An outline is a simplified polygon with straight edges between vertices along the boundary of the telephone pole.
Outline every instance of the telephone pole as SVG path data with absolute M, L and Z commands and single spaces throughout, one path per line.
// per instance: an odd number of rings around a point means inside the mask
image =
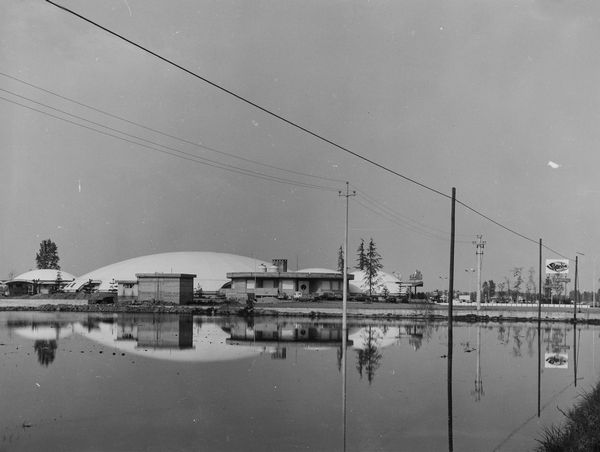
M 338 195 L 346 198 L 345 232 L 344 246 L 343 253 L 344 254 L 343 259 L 344 264 L 343 273 L 343 308 L 342 306 L 343 314 L 343 333 L 345 338 L 345 334 L 346 336 L 347 321 L 346 317 L 347 313 L 347 303 L 348 281 L 347 273 L 348 269 L 348 266 L 347 262 L 348 258 L 348 240 L 349 198 L 351 196 L 356 196 L 356 191 L 349 193 L 349 182 L 346 182 L 346 188 L 345 193 L 339 191 Z
M 484 251 L 484 249 L 486 242 L 482 240 L 482 235 L 476 235 L 477 240 L 472 242 L 476 246 L 477 268 L 477 288 L 476 297 L 477 307 L 477 311 L 480 311 L 481 299 L 481 278 L 482 258 Z
M 356 191 L 349 193 L 349 184 L 347 181 L 345 193 L 339 191 L 338 195 L 346 198 L 345 227 L 345 233 L 343 255 L 343 291 L 342 324 L 342 388 L 343 434 L 343 449 L 346 450 L 346 385 L 347 341 L 347 303 L 348 281 L 347 273 L 348 269 L 347 261 L 348 257 L 348 235 L 349 203 L 349 196 L 356 196 Z

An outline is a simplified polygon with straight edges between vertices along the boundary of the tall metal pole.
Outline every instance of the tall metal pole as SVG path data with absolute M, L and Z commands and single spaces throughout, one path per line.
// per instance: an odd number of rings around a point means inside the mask
M 451 229 L 450 252 L 450 265 L 448 279 L 449 277 L 448 301 L 448 305 L 449 331 L 451 331 L 452 327 L 453 304 L 454 278 L 454 262 L 455 240 L 455 215 L 456 193 L 456 188 L 453 186 L 452 191 L 451 218 Z
M 482 240 L 482 235 L 477 235 L 477 241 L 473 242 L 476 246 L 477 268 L 477 290 L 476 297 L 477 307 L 477 311 L 480 311 L 481 301 L 481 274 L 482 262 L 483 250 L 486 242 Z
M 452 372 L 453 350 L 453 332 L 452 325 L 453 313 L 452 313 L 454 289 L 454 257 L 455 235 L 455 215 L 456 193 L 456 188 L 453 186 L 452 191 L 451 218 L 451 230 L 450 253 L 449 285 L 448 298 L 448 340 L 447 363 L 447 384 L 448 406 L 448 433 L 449 451 L 453 452 L 453 431 L 452 390 Z
M 578 291 L 578 257 L 576 254 L 575 265 L 575 279 L 574 284 L 575 294 L 573 302 L 574 306 L 573 315 L 573 319 L 576 324 L 577 318 L 577 313 Z M 576 330 L 576 325 L 575 328 Z

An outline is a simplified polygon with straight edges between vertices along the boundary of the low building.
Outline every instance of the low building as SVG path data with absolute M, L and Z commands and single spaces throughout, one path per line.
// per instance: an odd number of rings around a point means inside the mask
M 262 266 L 259 272 L 233 272 L 227 273 L 227 277 L 231 279 L 231 286 L 225 292 L 227 297 L 241 297 L 251 294 L 258 298 L 262 297 L 291 298 L 295 296 L 307 297 L 316 296 L 330 296 L 334 297 L 343 294 L 343 275 L 339 272 L 317 268 L 294 271 L 287 271 L 287 264 L 285 260 L 277 259 L 272 266 Z M 352 275 L 348 275 L 348 280 L 353 279 Z
M 193 301 L 193 281 L 196 276 L 195 274 L 173 273 L 140 273 L 136 275 L 138 282 L 138 299 L 142 301 L 155 301 L 168 302 L 178 304 L 191 304 Z
M 120 297 L 129 297 L 136 298 L 138 295 L 138 280 L 116 280 L 115 283 L 117 287 L 117 295 Z
M 8 294 L 10 296 L 32 295 L 39 294 L 48 294 L 63 290 L 66 285 L 72 282 L 76 278 L 71 274 L 60 270 L 52 269 L 39 269 L 26 272 L 7 282 Z

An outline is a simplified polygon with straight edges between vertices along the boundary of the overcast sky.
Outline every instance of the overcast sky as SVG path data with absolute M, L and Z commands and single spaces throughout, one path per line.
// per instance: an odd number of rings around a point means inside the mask
M 337 193 L 347 179 L 359 195 L 350 199 L 350 252 L 353 259 L 360 239 L 375 239 L 386 270 L 407 276 L 416 269 L 422 270 L 427 288 L 444 287 L 449 265 L 450 199 L 393 175 L 293 127 L 41 0 L 5 0 L 0 3 L 0 163 L 3 170 L 0 182 L 0 278 L 33 268 L 40 241 L 49 237 L 57 243 L 63 269 L 76 275 L 131 257 L 170 251 L 215 251 L 263 258 L 288 258 L 291 267 L 337 267 L 337 249 L 343 243 L 345 202 Z M 567 256 L 581 252 L 581 286 L 591 290 L 594 262 L 600 274 L 598 162 L 600 137 L 600 6 L 597 2 L 525 1 L 254 1 L 61 0 L 61 4 L 220 85 L 363 156 L 445 194 L 456 186 L 458 199 L 492 219 Z M 475 249 L 471 242 L 481 233 L 486 241 L 483 279 L 503 280 L 513 267 L 537 268 L 539 247 L 458 205 L 456 272 L 458 288 L 474 288 Z M 544 258 L 559 257 L 545 249 Z M 227 164 L 230 171 L 213 166 Z M 209 166 L 196 159 L 210 159 Z

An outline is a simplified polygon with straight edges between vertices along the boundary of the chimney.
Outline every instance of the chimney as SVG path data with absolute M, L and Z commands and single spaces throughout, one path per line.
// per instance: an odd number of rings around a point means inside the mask
M 272 264 L 278 268 L 277 272 L 287 272 L 287 259 L 272 259 Z

